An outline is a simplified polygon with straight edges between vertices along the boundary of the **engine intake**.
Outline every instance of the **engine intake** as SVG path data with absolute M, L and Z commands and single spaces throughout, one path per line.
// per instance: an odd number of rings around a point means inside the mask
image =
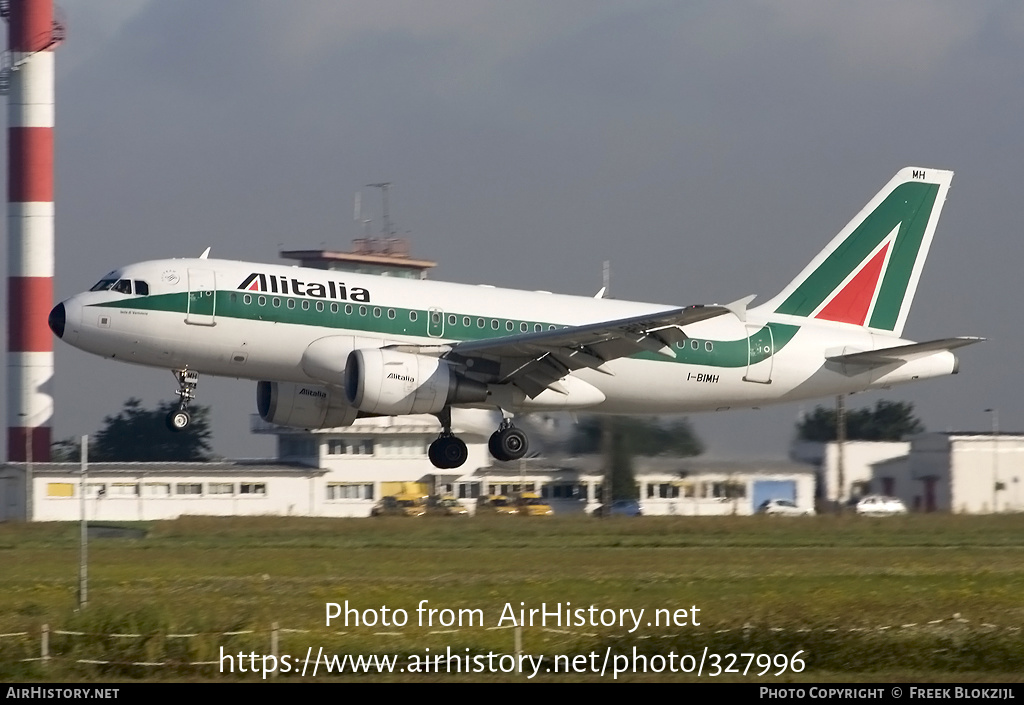
M 313 384 L 298 384 L 282 382 L 260 381 L 257 386 L 257 406 L 260 417 L 265 421 L 279 425 L 306 429 L 338 427 L 351 425 L 357 419 L 358 411 L 347 403 L 339 391 Z

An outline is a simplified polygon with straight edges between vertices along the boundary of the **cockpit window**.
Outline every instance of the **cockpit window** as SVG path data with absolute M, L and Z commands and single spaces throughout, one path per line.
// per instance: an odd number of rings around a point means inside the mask
M 101 291 L 110 290 L 125 294 L 132 294 L 132 284 L 131 280 L 125 279 L 120 279 L 116 280 L 110 279 L 104 279 L 99 282 L 90 289 L 90 291 Z
M 134 289 L 136 295 L 145 296 L 149 296 L 149 290 L 148 283 L 144 281 L 140 280 L 134 280 Z

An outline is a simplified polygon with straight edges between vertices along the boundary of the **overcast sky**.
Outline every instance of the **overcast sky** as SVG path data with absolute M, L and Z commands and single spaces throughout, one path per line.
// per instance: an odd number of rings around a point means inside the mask
M 353 221 L 352 196 L 367 183 L 391 180 L 391 218 L 412 241 L 413 255 L 439 261 L 434 279 L 591 295 L 601 287 L 602 261 L 611 260 L 613 296 L 676 305 L 731 301 L 752 293 L 763 301 L 779 291 L 902 166 L 945 168 L 957 172 L 904 335 L 916 339 L 978 334 L 990 340 L 961 351 L 961 375 L 851 398 L 850 407 L 873 405 L 878 398 L 912 401 L 928 430 L 987 430 L 991 422 L 984 409 L 998 407 L 1003 430 L 1024 431 L 1020 365 L 1024 187 L 1024 4 L 1015 1 L 929 2 L 506 0 L 236 1 L 62 0 L 68 40 L 57 51 L 57 300 L 87 288 L 113 267 L 147 259 L 197 256 L 209 245 L 215 257 L 275 262 L 279 248 L 347 247 L 360 230 Z M 92 433 L 132 395 L 152 406 L 176 389 L 171 373 L 105 361 L 57 342 L 55 439 Z M 799 408 L 789 405 L 691 417 L 716 456 L 784 455 Z M 266 455 L 273 446 L 248 433 L 248 415 L 254 411 L 255 383 L 202 377 L 197 401 L 214 406 L 214 450 L 229 457 Z M 380 226 L 379 193 L 363 188 L 364 211 Z

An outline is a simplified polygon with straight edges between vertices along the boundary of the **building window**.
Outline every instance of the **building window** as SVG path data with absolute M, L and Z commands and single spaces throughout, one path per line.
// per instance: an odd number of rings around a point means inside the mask
M 545 498 L 562 499 L 578 499 L 580 496 L 580 485 L 568 483 L 552 483 L 542 488 L 542 494 Z M 582 496 L 586 497 L 585 489 Z
M 143 496 L 156 497 L 169 497 L 171 493 L 170 483 L 145 483 L 143 486 Z
M 118 497 L 139 496 L 139 487 L 137 483 L 113 483 L 110 487 L 109 492 L 110 496 Z
M 176 483 L 175 494 L 181 496 L 198 496 L 202 494 L 202 487 L 201 483 Z M 115 494 L 113 490 L 111 494 Z
M 427 449 L 428 441 L 422 438 L 410 437 L 397 437 L 382 439 L 377 441 L 376 446 L 377 454 L 384 457 L 425 457 L 427 453 Z
M 208 484 L 208 493 L 211 495 L 232 495 L 234 492 L 234 483 L 222 483 L 224 482 L 214 483 L 212 482 Z
M 478 482 L 459 482 L 457 485 L 457 497 L 460 499 L 475 499 L 481 497 L 481 491 L 482 483 Z
M 240 488 L 239 495 L 257 495 L 266 496 L 266 483 L 240 483 Z
M 374 441 L 371 439 L 330 439 L 327 445 L 327 455 L 355 455 L 370 456 L 374 455 Z
M 74 487 L 73 483 L 48 483 L 47 490 L 47 496 L 54 497 L 74 497 Z
M 373 484 L 345 483 L 328 483 L 327 488 L 327 500 L 355 499 L 366 500 L 373 500 Z

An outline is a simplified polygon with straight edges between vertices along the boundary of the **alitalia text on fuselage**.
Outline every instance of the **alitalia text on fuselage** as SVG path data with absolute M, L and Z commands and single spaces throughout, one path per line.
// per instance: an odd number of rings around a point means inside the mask
M 237 288 L 239 290 L 263 293 L 302 296 L 313 298 L 328 299 L 344 301 L 350 300 L 361 303 L 369 303 L 371 299 L 369 290 L 361 287 L 349 287 L 343 282 L 336 282 L 330 279 L 327 283 L 317 282 L 306 282 L 294 277 L 257 272 L 253 272 L 247 276 Z

